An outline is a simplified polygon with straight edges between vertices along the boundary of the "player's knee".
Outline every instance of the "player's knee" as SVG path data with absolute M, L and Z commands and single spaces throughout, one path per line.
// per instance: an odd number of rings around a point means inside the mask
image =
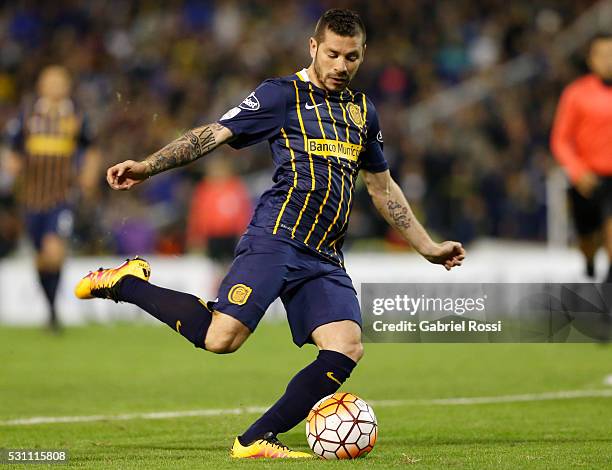
M 205 342 L 205 346 L 208 351 L 218 354 L 227 354 L 235 352 L 240 347 L 242 343 L 239 341 L 237 341 L 236 335 L 227 334 L 223 335 L 207 335 Z
M 360 342 L 359 342 L 352 345 L 348 355 L 352 359 L 356 362 L 359 362 L 362 358 L 364 354 L 364 348 L 362 343 Z
M 337 345 L 335 349 L 337 350 L 357 363 L 364 356 L 364 350 L 363 345 L 360 341 L 358 342 L 353 342 L 345 343 Z

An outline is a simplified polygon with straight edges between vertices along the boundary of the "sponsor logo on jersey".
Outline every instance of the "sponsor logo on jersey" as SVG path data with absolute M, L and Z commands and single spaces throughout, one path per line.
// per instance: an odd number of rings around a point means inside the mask
M 347 108 L 349 115 L 350 119 L 359 127 L 362 127 L 364 123 L 363 120 L 363 116 L 359 107 L 359 106 L 353 103 L 348 103 Z
M 234 117 L 241 112 L 241 109 L 238 107 L 233 107 L 224 114 L 221 116 L 220 121 L 230 119 Z
M 329 156 L 333 156 L 347 159 L 353 161 L 357 161 L 358 157 L 361 152 L 363 147 L 360 145 L 349 143 L 343 141 L 323 139 L 308 139 L 308 152 L 312 154 L 326 157 Z
M 237 284 L 232 286 L 228 294 L 228 300 L 232 303 L 238 305 L 244 305 L 247 301 L 253 289 L 244 284 Z
M 257 97 L 255 96 L 255 92 L 253 92 L 247 96 L 239 106 L 239 108 L 246 110 L 256 111 L 260 108 L 260 104 Z

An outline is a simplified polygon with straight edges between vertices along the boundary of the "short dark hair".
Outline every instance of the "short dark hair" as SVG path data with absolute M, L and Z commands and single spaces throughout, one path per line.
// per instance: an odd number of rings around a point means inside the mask
M 351 10 L 345 9 L 330 9 L 323 14 L 319 19 L 315 28 L 314 37 L 319 43 L 323 40 L 326 28 L 338 35 L 343 36 L 353 37 L 361 33 L 363 37 L 362 44 L 365 44 L 366 38 L 366 33 L 365 26 L 359 14 Z

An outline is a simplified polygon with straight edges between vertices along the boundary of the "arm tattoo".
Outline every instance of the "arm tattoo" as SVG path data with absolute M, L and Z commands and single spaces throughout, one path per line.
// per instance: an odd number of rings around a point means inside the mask
M 412 220 L 409 214 L 408 207 L 404 206 L 396 201 L 389 200 L 387 203 L 387 207 L 389 215 L 394 224 L 397 228 L 404 229 L 408 229 L 411 225 Z
M 144 163 L 148 166 L 150 177 L 166 170 L 185 165 L 201 157 L 211 151 L 218 146 L 215 137 L 215 131 L 219 131 L 224 128 L 218 122 L 193 129 L 155 153 L 145 159 Z

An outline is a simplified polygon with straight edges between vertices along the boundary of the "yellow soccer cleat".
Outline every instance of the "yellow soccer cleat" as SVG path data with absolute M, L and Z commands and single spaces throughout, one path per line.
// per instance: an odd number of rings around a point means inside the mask
M 128 259 L 121 265 L 115 268 L 106 269 L 100 268 L 96 272 L 91 272 L 80 280 L 74 291 L 77 298 L 81 299 L 102 298 L 111 299 L 117 301 L 116 296 L 113 289 L 118 282 L 126 276 L 134 276 L 148 282 L 151 273 L 151 269 L 149 264 L 146 260 L 136 257 L 133 259 Z
M 304 452 L 294 451 L 290 449 L 279 441 L 272 433 L 267 433 L 262 439 L 258 440 L 247 446 L 243 446 L 240 442 L 238 438 L 236 438 L 230 453 L 232 458 L 288 458 L 292 459 L 307 458 L 313 458 L 313 455 Z

